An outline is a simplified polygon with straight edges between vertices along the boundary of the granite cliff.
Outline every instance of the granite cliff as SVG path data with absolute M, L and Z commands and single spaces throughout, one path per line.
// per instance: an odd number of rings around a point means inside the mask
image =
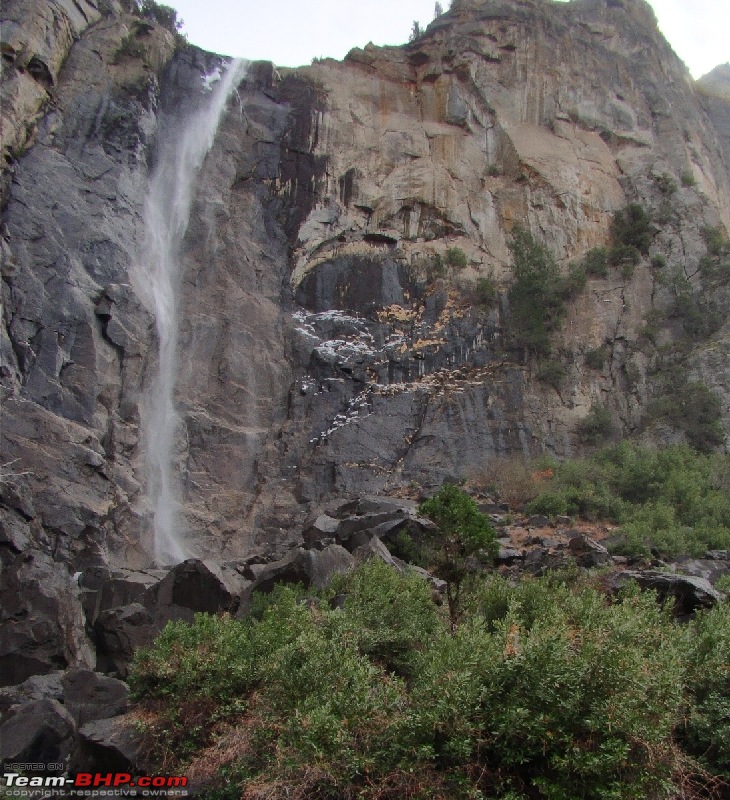
M 354 49 L 342 63 L 327 59 L 296 70 L 252 63 L 233 98 L 198 179 L 184 250 L 179 314 L 181 359 L 175 397 L 182 420 L 174 460 L 183 490 L 184 537 L 190 553 L 223 561 L 260 554 L 279 558 L 299 542 L 306 517 L 331 499 L 369 494 L 407 495 L 409 488 L 474 475 L 502 456 L 570 455 L 581 451 L 580 423 L 597 407 L 608 409 L 614 433 L 663 442 L 683 437 L 677 426 L 646 413 L 666 388 L 667 358 L 674 353 L 672 386 L 701 384 L 717 396 L 725 424 L 730 423 L 730 337 L 725 240 L 730 224 L 730 79 L 724 66 L 696 84 L 661 35 L 644 0 L 459 0 L 408 46 Z M 12 683 L 55 665 L 95 666 L 73 574 L 105 566 L 149 567 L 152 550 L 140 412 L 157 360 L 154 321 L 132 270 L 140 257 L 144 198 L 158 148 L 207 97 L 206 83 L 225 60 L 187 45 L 154 20 L 141 19 L 115 0 L 5 0 L 2 11 L 2 401 L 0 509 L 4 623 L 11 632 L 0 658 L 15 664 Z M 520 224 L 553 253 L 563 271 L 609 241 L 614 213 L 637 203 L 652 217 L 651 244 L 634 268 L 589 275 L 586 287 L 569 301 L 563 326 L 553 334 L 551 362 L 559 365 L 560 381 L 539 380 L 542 362 L 515 348 L 509 335 L 510 233 Z M 480 279 L 496 289 L 495 302 L 479 300 Z M 689 311 L 713 322 L 690 326 Z

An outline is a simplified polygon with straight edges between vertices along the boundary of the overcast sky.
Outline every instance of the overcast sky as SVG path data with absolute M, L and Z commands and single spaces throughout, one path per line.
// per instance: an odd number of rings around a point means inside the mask
M 297 66 L 310 63 L 313 57 L 332 57 L 341 59 L 351 48 L 373 42 L 377 44 L 401 44 L 407 41 L 414 19 L 424 27 L 433 19 L 435 0 L 162 0 L 165 4 L 173 6 L 185 23 L 183 30 L 192 43 L 221 54 L 274 61 L 278 66 Z M 730 0 L 650 0 L 663 32 L 679 56 L 685 61 L 694 77 L 698 78 L 719 64 L 730 61 Z M 449 0 L 441 0 L 445 9 Z

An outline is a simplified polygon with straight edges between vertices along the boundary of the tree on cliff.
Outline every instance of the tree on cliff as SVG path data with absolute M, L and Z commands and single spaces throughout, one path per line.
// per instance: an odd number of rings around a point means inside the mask
M 453 484 L 445 483 L 435 495 L 419 505 L 419 512 L 437 525 L 439 535 L 435 543 L 432 570 L 435 576 L 445 581 L 451 628 L 455 631 L 460 615 L 460 597 L 462 584 L 470 569 L 470 564 L 480 553 L 494 559 L 498 550 L 495 531 L 489 520 L 478 509 L 475 503 L 468 494 Z

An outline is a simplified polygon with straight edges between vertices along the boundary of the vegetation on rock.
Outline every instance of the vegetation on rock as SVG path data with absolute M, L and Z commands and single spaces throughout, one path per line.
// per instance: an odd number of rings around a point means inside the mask
M 726 455 L 704 455 L 683 444 L 659 450 L 648 449 L 626 441 L 618 445 L 601 450 L 589 458 L 549 464 L 553 475 L 537 496 L 526 504 L 527 513 L 580 515 L 592 519 L 606 519 L 621 524 L 614 546 L 617 552 L 629 555 L 647 555 L 653 552 L 665 557 L 686 554 L 700 555 L 709 549 L 730 549 L 730 458 Z
M 188 768 L 207 781 L 207 798 L 315 798 L 344 800 L 386 798 L 584 798 L 660 798 L 692 783 L 710 798 L 728 772 L 727 730 L 730 725 L 728 655 L 730 628 L 727 604 L 680 626 L 651 596 L 632 589 L 611 603 L 587 578 L 559 574 L 512 584 L 497 576 L 474 576 L 463 591 L 463 620 L 455 632 L 424 581 L 372 560 L 307 602 L 295 587 L 279 587 L 246 620 L 198 615 L 193 623 L 170 623 L 153 646 L 138 653 L 131 682 L 137 699 L 145 710 L 152 752 L 169 768 Z
M 580 267 L 574 267 L 567 276 L 562 276 L 552 253 L 525 229 L 518 226 L 513 230 L 510 244 L 513 260 L 513 282 L 508 292 L 509 308 L 509 326 L 514 344 L 526 353 L 546 357 L 550 352 L 550 334 L 558 329 L 566 313 L 565 302 L 581 290 L 585 283 L 585 276 Z
M 434 575 L 446 582 L 446 591 L 452 630 L 456 629 L 460 614 L 460 600 L 462 584 L 470 571 L 470 561 L 480 554 L 488 559 L 496 556 L 498 550 L 493 526 L 484 514 L 480 513 L 475 503 L 468 494 L 453 484 L 447 483 L 432 497 L 420 505 L 419 512 L 437 526 L 437 534 L 434 538 L 431 560 L 431 568 Z

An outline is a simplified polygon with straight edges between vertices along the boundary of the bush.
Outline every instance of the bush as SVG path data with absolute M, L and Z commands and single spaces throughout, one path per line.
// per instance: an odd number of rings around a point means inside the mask
M 690 172 L 683 172 L 681 175 L 681 182 L 684 187 L 693 187 L 697 185 L 696 177 Z
M 143 58 L 145 54 L 145 50 L 142 44 L 137 37 L 134 32 L 130 32 L 122 38 L 118 47 L 113 56 L 113 63 L 118 64 L 124 57 L 135 58 Z
M 665 172 L 660 175 L 653 177 L 660 191 L 666 195 L 673 195 L 677 190 L 677 184 L 672 176 Z
M 494 307 L 497 297 L 497 290 L 496 285 L 493 279 L 488 277 L 478 278 L 476 285 L 476 300 L 477 304 L 486 309 Z
M 606 351 L 604 347 L 598 347 L 585 353 L 585 363 L 589 368 L 599 370 L 603 369 L 606 358 Z
M 689 712 L 687 716 L 684 730 L 680 731 L 681 739 L 687 750 L 698 758 L 712 773 L 721 775 L 730 782 L 730 607 L 725 603 L 697 616 L 688 632 L 689 656 L 687 666 Z
M 434 522 L 437 528 L 437 536 L 434 542 L 432 573 L 447 583 L 446 591 L 452 629 L 456 628 L 460 614 L 460 595 L 462 583 L 469 572 L 475 556 L 482 555 L 491 561 L 498 553 L 495 531 L 488 518 L 478 510 L 476 505 L 467 493 L 452 484 L 447 483 L 433 496 L 419 505 L 419 513 Z
M 183 22 L 177 18 L 177 12 L 174 8 L 155 2 L 155 0 L 142 0 L 138 3 L 139 9 L 139 13 L 142 17 L 155 22 L 173 32 L 182 28 Z
M 599 405 L 593 405 L 586 417 L 579 423 L 578 430 L 579 435 L 582 441 L 589 444 L 594 444 L 609 437 L 612 433 L 613 425 L 610 412 L 605 406 Z
M 508 292 L 509 306 L 509 325 L 514 343 L 528 353 L 546 357 L 550 351 L 550 334 L 559 327 L 566 313 L 565 301 L 582 289 L 585 283 L 585 276 L 574 270 L 566 277 L 562 277 L 554 258 L 545 246 L 536 241 L 528 231 L 518 226 L 514 230 L 510 245 L 513 258 L 513 272 L 514 280 Z
M 682 627 L 651 596 L 632 588 L 611 603 L 576 572 L 513 583 L 496 576 L 477 576 L 464 590 L 462 624 L 450 635 L 447 619 L 432 601 L 427 582 L 372 560 L 305 603 L 297 589 L 278 588 L 256 617 L 242 620 L 198 615 L 193 623 L 170 623 L 155 643 L 136 658 L 131 677 L 136 699 L 155 734 L 149 756 L 159 767 L 183 769 L 190 757 L 210 774 L 206 798 L 310 797 L 325 800 L 381 800 L 385 798 L 578 798 L 596 800 L 674 796 L 687 769 L 702 780 L 702 773 L 688 755 L 677 752 L 678 743 L 719 776 L 727 771 L 730 624 L 726 608 L 719 608 Z M 171 747 L 185 723 L 191 748 Z
M 547 384 L 552 387 L 557 391 L 559 391 L 565 379 L 567 374 L 565 369 L 561 363 L 556 361 L 546 361 L 541 364 L 538 369 L 536 375 L 537 379 L 542 382 Z
M 634 203 L 621 210 L 615 212 L 611 227 L 613 246 L 612 250 L 621 255 L 618 261 L 612 263 L 622 263 L 627 258 L 635 258 L 642 255 L 647 255 L 655 231 L 649 215 L 639 204 Z
M 709 452 L 723 444 L 726 438 L 722 425 L 722 407 L 719 399 L 705 383 L 688 381 L 681 374 L 669 378 L 662 395 L 653 401 L 647 409 L 647 420 L 652 421 L 662 421 L 684 433 L 690 445 L 701 452 Z
M 468 263 L 467 257 L 464 251 L 457 247 L 453 247 L 446 250 L 445 261 L 448 266 L 458 269 L 462 269 L 466 267 Z
M 608 274 L 608 251 L 603 247 L 598 247 L 590 250 L 585 256 L 583 262 L 584 267 L 587 274 L 594 277 L 605 278 Z

